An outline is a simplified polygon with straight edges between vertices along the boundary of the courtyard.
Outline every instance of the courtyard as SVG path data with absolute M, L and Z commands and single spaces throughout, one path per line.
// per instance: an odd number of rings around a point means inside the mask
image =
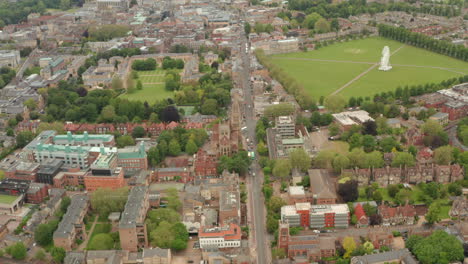
M 162 69 L 158 68 L 156 70 L 150 71 L 138 71 L 138 78 L 135 82 L 135 86 L 139 79 L 143 85 L 143 90 L 137 90 L 130 94 L 126 93 L 120 96 L 121 97 L 129 100 L 142 101 L 146 101 L 149 103 L 153 103 L 159 100 L 165 99 L 173 97 L 173 92 L 165 89 L 165 75 L 166 71 Z
M 437 83 L 450 78 L 462 76 L 468 74 L 468 63 L 456 59 L 404 44 L 399 42 L 378 37 L 363 39 L 338 43 L 312 51 L 273 55 L 273 61 L 304 86 L 305 90 L 314 97 L 327 96 L 333 94 L 340 94 L 346 97 L 372 96 L 376 93 L 390 91 L 394 91 L 398 86 L 415 85 L 423 85 L 429 83 Z M 387 72 L 379 71 L 378 67 L 383 46 L 389 46 L 391 55 L 390 60 L 393 69 Z

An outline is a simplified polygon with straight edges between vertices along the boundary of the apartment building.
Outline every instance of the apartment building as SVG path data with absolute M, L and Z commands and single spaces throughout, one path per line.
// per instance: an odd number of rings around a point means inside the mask
M 229 248 L 240 247 L 241 243 L 241 234 L 242 236 L 241 228 L 235 224 L 231 224 L 226 226 L 222 227 L 207 228 L 203 227 L 200 230 L 198 234 L 200 244 L 200 248 L 204 249 L 209 248 Z
M 147 186 L 137 186 L 132 188 L 129 194 L 128 199 L 119 224 L 119 232 L 122 249 L 134 252 L 138 251 L 138 249 L 146 247 L 148 244 L 147 229 L 146 231 L 145 219 L 149 206 L 149 191 Z
M 294 138 L 295 136 L 295 123 L 294 119 L 290 116 L 280 116 L 276 118 L 276 132 L 283 138 Z
M 84 218 L 88 210 L 89 204 L 89 198 L 84 194 L 79 194 L 71 197 L 71 203 L 62 219 L 53 235 L 54 244 L 55 246 L 64 248 L 66 251 L 70 251 L 74 245 L 76 239 L 84 240 L 86 237 L 85 227 L 83 221 Z
M 290 226 L 300 226 L 314 228 L 324 228 L 328 227 L 347 228 L 350 220 L 349 209 L 346 204 L 311 205 L 310 203 L 297 203 L 294 205 L 289 205 L 281 207 L 281 218 L 282 222 L 289 223 Z

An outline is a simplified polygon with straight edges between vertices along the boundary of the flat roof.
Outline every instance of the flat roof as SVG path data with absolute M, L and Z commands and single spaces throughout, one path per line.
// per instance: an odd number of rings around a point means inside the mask
M 7 195 L 1 194 L 0 195 L 0 204 L 11 204 L 17 200 L 20 196 Z

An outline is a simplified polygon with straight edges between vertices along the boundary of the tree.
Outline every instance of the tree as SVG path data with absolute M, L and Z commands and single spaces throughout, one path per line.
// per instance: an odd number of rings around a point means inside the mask
M 363 134 L 366 135 L 373 135 L 373 136 L 377 135 L 377 125 L 375 121 L 369 120 L 363 123 Z
M 441 220 L 440 215 L 441 212 L 439 203 L 435 202 L 430 205 L 427 213 L 425 217 L 428 223 L 432 225 L 433 224 L 440 221 Z
M 407 152 L 396 152 L 392 161 L 392 166 L 395 167 L 405 166 L 410 167 L 414 166 L 415 162 L 415 160 L 414 156 Z
M 60 9 L 65 10 L 66 10 L 70 9 L 71 5 L 71 4 L 70 0 L 60 0 Z
M 395 198 L 396 194 L 399 192 L 400 188 L 399 189 L 398 185 L 394 184 L 391 184 L 387 186 L 388 193 L 390 197 Z
M 34 235 L 34 239 L 37 243 L 38 245 L 42 246 L 46 246 L 52 244 L 53 238 L 53 234 L 56 229 L 58 225 L 58 221 L 51 221 L 48 223 L 44 224 L 40 224 L 35 230 Z
M 311 159 L 310 157 L 304 149 L 300 148 L 291 151 L 289 157 L 292 168 L 296 168 L 304 172 L 308 172 L 307 171 L 311 166 Z
M 116 116 L 115 110 L 114 106 L 110 105 L 106 105 L 101 111 L 101 120 L 104 122 L 113 122 Z
M 50 253 L 54 261 L 58 263 L 63 263 L 64 260 L 66 255 L 66 251 L 61 247 L 53 247 L 50 251 Z
M 112 89 L 116 90 L 120 90 L 123 89 L 123 83 L 119 76 L 118 75 L 114 75 L 112 79 L 111 84 Z
M 364 250 L 366 253 L 367 254 L 371 254 L 373 252 L 374 248 L 373 244 L 371 243 L 373 242 L 367 241 L 366 241 L 362 246 Z
M 34 257 L 35 260 L 44 261 L 46 256 L 45 252 L 43 251 L 45 250 L 39 249 L 36 253 Z
M 381 225 L 382 221 L 382 216 L 378 214 L 374 214 L 369 217 L 369 219 L 370 225 L 374 225 L 373 226 L 377 225 Z
M 343 240 L 343 247 L 345 251 L 344 258 L 350 258 L 350 257 L 352 253 L 356 248 L 356 244 L 354 240 L 354 238 L 350 237 L 345 237 Z
M 381 140 L 380 140 L 379 144 L 382 150 L 382 151 L 387 153 L 392 151 L 392 150 L 398 146 L 398 144 L 394 138 L 392 137 L 386 137 Z
M 109 233 L 100 233 L 91 238 L 91 240 L 88 245 L 87 248 L 89 250 L 108 250 L 113 249 L 114 245 L 114 241 Z
M 408 202 L 410 199 L 412 195 L 412 192 L 410 190 L 406 189 L 400 189 L 396 195 L 395 196 L 395 202 L 396 202 L 401 205 L 402 205 Z
M 358 182 L 355 180 L 351 180 L 344 183 L 339 184 L 338 189 L 338 194 L 342 197 L 345 202 L 351 202 L 355 201 L 359 197 L 358 186 Z
M 349 167 L 350 163 L 350 162 L 349 158 L 344 155 L 340 154 L 337 154 L 333 160 L 333 168 L 335 171 L 336 172 L 341 172 L 342 169 L 345 169 Z
M 134 139 L 129 135 L 123 135 L 125 136 L 121 136 L 116 139 L 117 146 L 120 148 L 122 148 L 126 146 L 130 146 L 135 145 Z
M 370 135 L 366 135 L 362 137 L 362 145 L 365 151 L 365 152 L 369 152 L 373 151 L 376 146 L 376 142 L 374 136 Z M 357 135 L 356 133 L 355 135 Z
M 30 142 L 34 139 L 34 135 L 32 132 L 28 131 L 21 131 L 23 132 L 19 132 L 16 137 L 16 144 L 18 148 L 22 148 L 26 146 Z
M 315 24 L 314 26 L 315 32 L 320 33 L 325 33 L 330 32 L 331 28 L 330 23 L 326 20 L 324 18 L 320 18 Z
M 435 148 L 434 155 L 434 160 L 437 164 L 442 165 L 449 165 L 454 160 L 453 153 L 454 148 L 450 146 L 443 146 L 436 149 Z
M 436 230 L 429 236 L 425 238 L 417 236 L 411 236 L 407 242 L 407 246 L 417 258 L 421 263 L 425 264 L 448 263 L 460 262 L 463 260 L 464 256 L 462 243 L 454 236 L 449 234 L 442 230 Z
M 314 160 L 314 167 L 325 169 L 331 169 L 332 167 L 332 163 L 336 155 L 336 153 L 332 151 L 328 150 L 321 150 L 317 155 Z
M 327 97 L 326 96 L 324 104 L 326 108 L 332 112 L 340 112 L 346 105 L 346 100 L 340 95 L 331 95 Z
M 306 16 L 303 22 L 303 27 L 310 29 L 313 29 L 317 21 L 323 17 L 319 14 L 315 12 Z
M 281 208 L 287 204 L 282 198 L 277 196 L 273 196 L 268 200 L 267 205 L 268 210 L 275 214 L 280 214 L 281 210 Z
M 364 163 L 366 154 L 365 153 L 362 149 L 358 148 L 355 148 L 347 155 L 350 161 L 350 167 L 354 168 L 357 167 L 361 168 L 365 168 L 366 164 Z
M 137 126 L 133 129 L 132 133 L 132 137 L 135 138 L 140 138 L 144 137 L 146 133 L 145 134 L 145 129 L 141 126 Z
M 138 80 L 137 82 L 136 89 L 138 90 L 142 90 L 143 89 L 143 85 L 141 81 L 142 80 Z
M 171 209 L 165 208 L 160 208 L 153 210 L 149 211 L 147 218 L 154 224 L 157 226 L 158 225 L 163 221 L 165 221 L 171 223 L 179 222 L 180 220 L 180 215 L 175 211 Z
M 157 226 L 158 227 L 150 232 L 151 244 L 158 247 L 163 248 L 170 248 L 171 244 L 174 239 L 174 235 L 172 231 L 171 230 L 172 225 L 165 221 L 163 221 Z
M 443 132 L 443 128 L 437 121 L 430 119 L 426 121 L 426 122 L 422 127 L 422 131 L 426 134 L 430 136 L 435 136 L 440 134 Z
M 201 107 L 201 112 L 202 114 L 211 115 L 216 115 L 218 111 L 218 105 L 216 99 L 207 99 L 203 104 Z
M 364 156 L 364 160 L 363 165 L 364 163 L 364 168 L 380 168 L 384 166 L 384 162 L 382 153 L 378 151 L 374 151 L 370 153 L 366 153 Z
M 283 179 L 289 176 L 292 170 L 291 163 L 288 159 L 280 159 L 275 162 L 275 165 L 272 172 L 275 177 L 278 177 Z
M 100 188 L 94 191 L 91 195 L 91 206 L 94 211 L 99 213 L 102 217 L 106 217 L 112 212 L 121 212 L 124 208 L 127 201 L 128 195 L 128 190 L 127 186 L 122 188 L 112 190 L 107 188 Z
M 377 191 L 374 191 L 372 196 L 373 200 L 377 202 L 378 203 L 379 203 L 383 200 L 383 196 L 379 190 L 375 190 Z
M 37 102 L 33 99 L 31 98 L 27 100 L 23 103 L 28 109 L 28 110 L 32 111 L 36 109 L 37 107 Z
M 173 188 L 169 188 L 166 192 L 167 194 L 166 199 L 168 203 L 167 202 L 167 207 L 172 210 L 177 211 L 182 207 L 182 203 L 179 198 L 177 189 Z
M 246 22 L 245 22 L 244 26 L 244 30 L 246 35 L 250 34 L 252 29 L 250 23 Z
M 185 152 L 186 152 L 190 155 L 191 155 L 195 154 L 198 150 L 198 148 L 195 142 L 191 139 L 187 142 L 187 143 L 185 147 Z
M 274 218 L 272 214 L 268 214 L 267 217 L 266 226 L 267 224 L 267 231 L 271 234 L 278 230 L 279 222 L 278 224 L 278 219 Z
M 174 137 L 169 143 L 168 149 L 169 147 L 169 154 L 172 156 L 178 156 L 180 154 L 181 150 L 181 148 L 179 143 Z
M 180 120 L 180 116 L 178 111 L 176 107 L 172 105 L 169 105 L 162 110 L 160 114 L 161 121 L 168 123 L 173 122 L 179 122 Z
M 17 242 L 17 243 L 10 246 L 6 249 L 6 251 L 12 258 L 17 260 L 21 260 L 25 259 L 27 255 L 27 251 L 25 245 L 21 242 Z
M 127 78 L 126 83 L 127 94 L 128 93 L 132 94 L 131 93 L 135 92 L 135 83 L 134 79 L 130 78 Z

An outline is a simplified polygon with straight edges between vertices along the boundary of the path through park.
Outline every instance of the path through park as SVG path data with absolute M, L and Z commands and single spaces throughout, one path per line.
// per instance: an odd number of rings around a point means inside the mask
M 337 94 L 350 85 L 368 73 L 380 64 L 379 63 L 378 61 L 377 63 L 375 63 L 369 68 L 365 71 L 361 73 L 357 76 L 338 89 L 334 91 L 331 95 L 335 95 Z M 395 54 L 405 46 L 403 45 L 402 44 L 399 48 L 394 51 L 391 55 L 392 56 Z

